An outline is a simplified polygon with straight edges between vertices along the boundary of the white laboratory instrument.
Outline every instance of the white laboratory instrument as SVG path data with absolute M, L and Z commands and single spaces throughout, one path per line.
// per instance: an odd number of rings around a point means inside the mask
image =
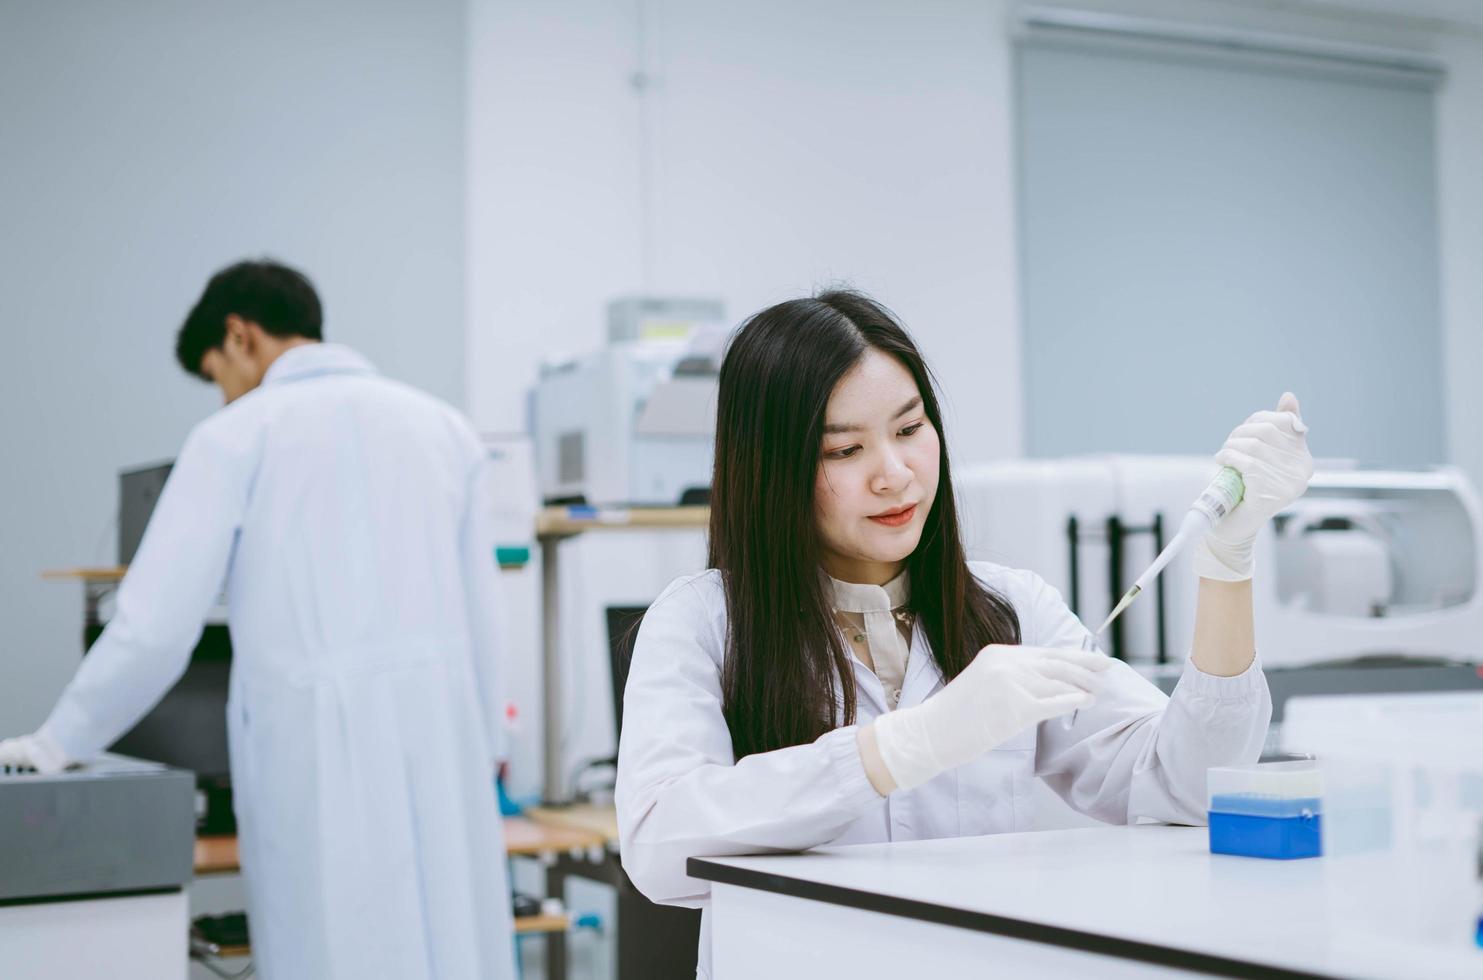
M 56 775 L 0 769 L 0 972 L 9 980 L 47 980 L 58 977 L 106 976 L 132 980 L 185 980 L 187 973 L 185 939 L 188 927 L 188 904 L 184 889 L 192 876 L 195 782 L 190 772 L 123 756 L 103 755 Z
M 1483 542 L 1483 508 L 1470 481 L 1458 469 L 1376 470 L 1321 463 L 1305 495 L 1259 532 L 1253 583 L 1258 647 L 1266 667 L 1295 667 L 1378 656 L 1483 663 L 1483 596 L 1478 592 L 1478 568 Z M 1206 457 L 1105 455 L 1049 460 L 1010 460 L 969 467 L 955 477 L 967 556 L 1035 570 L 1060 591 L 1085 623 L 1102 623 L 1138 568 L 1146 567 L 1172 537 L 1174 515 L 1182 515 L 1219 468 Z M 1174 557 L 1147 595 L 1102 637 L 1106 648 L 1133 662 L 1184 661 L 1191 643 L 1197 583 L 1190 551 Z
M 1483 663 L 1483 597 L 1478 588 L 1480 545 L 1483 541 L 1483 507 L 1471 482 L 1455 467 L 1416 471 L 1336 470 L 1315 475 L 1308 493 L 1275 522 L 1269 554 L 1258 556 L 1260 582 L 1257 588 L 1257 639 L 1264 661 L 1296 665 L 1367 656 L 1391 655 Z
M 595 505 L 669 505 L 706 500 L 711 480 L 717 383 L 724 331 L 724 308 L 719 301 L 642 299 L 610 304 L 608 343 L 597 351 L 544 365 L 530 399 L 530 427 L 536 451 L 541 496 L 545 502 L 583 502 Z

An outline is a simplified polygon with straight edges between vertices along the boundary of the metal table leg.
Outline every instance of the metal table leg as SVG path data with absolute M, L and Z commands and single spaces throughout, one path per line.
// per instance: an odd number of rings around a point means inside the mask
M 546 959 L 545 968 L 547 980 L 567 980 L 567 931 L 557 931 L 546 934 Z M 568 858 L 561 856 L 547 866 L 546 877 L 546 896 L 559 898 L 566 907 L 565 884 L 567 874 L 563 865 Z
M 561 747 L 563 703 L 562 699 L 560 605 L 558 591 L 558 552 L 561 539 L 553 536 L 541 538 L 542 582 L 542 669 L 543 707 L 543 796 L 546 803 L 562 803 L 567 796 L 562 771 Z

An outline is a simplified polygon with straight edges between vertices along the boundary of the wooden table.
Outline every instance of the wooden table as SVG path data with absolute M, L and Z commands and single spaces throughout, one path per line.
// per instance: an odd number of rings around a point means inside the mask
M 550 830 L 564 829 L 599 837 L 607 844 L 615 844 L 620 840 L 615 807 L 607 805 L 577 804 L 564 807 L 534 807 L 525 811 L 530 820 Z
M 505 851 L 510 857 L 537 857 L 553 866 L 563 857 L 606 853 L 608 844 L 616 838 L 616 817 L 607 809 L 613 830 L 611 835 L 584 827 L 582 823 L 604 826 L 603 808 L 591 808 L 593 812 L 585 814 L 585 819 L 556 819 L 549 823 L 544 820 L 519 817 L 504 818 L 503 825 Z M 240 872 L 238 838 L 234 835 L 203 835 L 196 839 L 194 849 L 194 869 L 197 876 Z M 547 933 L 560 937 L 571 927 L 570 917 L 564 913 L 555 915 L 540 914 L 515 918 L 514 925 L 516 935 Z M 209 955 L 217 959 L 251 957 L 250 945 L 213 947 Z
M 531 817 L 513 817 L 504 819 L 504 840 L 506 853 L 511 856 L 539 856 L 549 854 L 583 852 L 604 848 L 616 838 L 616 820 L 614 834 L 610 836 L 596 831 L 569 824 L 542 821 L 533 811 Z
M 613 831 L 611 835 L 583 828 L 571 822 L 562 823 L 559 818 L 550 824 L 544 819 L 518 817 L 504 818 L 503 825 L 505 849 L 509 856 L 533 857 L 587 851 L 604 848 L 616 838 L 616 816 L 612 818 Z M 194 850 L 194 867 L 196 876 L 240 872 L 238 841 L 236 835 L 204 835 L 196 838 Z M 588 817 L 590 821 L 601 822 L 602 816 Z M 599 811 L 605 808 L 592 808 Z
M 612 805 L 577 804 L 531 808 L 524 812 L 529 820 L 551 830 L 576 831 L 606 840 L 606 848 L 560 852 L 545 862 L 546 895 L 563 898 L 568 878 L 581 878 L 613 887 L 616 898 L 617 980 L 645 980 L 657 976 L 693 975 L 699 928 L 699 910 L 654 904 L 638 891 L 623 870 L 618 852 L 619 838 L 616 811 Z M 550 980 L 564 980 L 566 973 L 566 932 L 547 933 L 546 977 Z
M 77 568 L 43 571 L 41 577 L 48 581 L 80 581 L 84 588 L 84 651 L 88 645 L 86 639 L 89 628 L 103 626 L 100 611 L 103 600 L 118 588 L 127 570 L 126 566 Z
M 194 871 L 196 876 L 209 874 L 232 873 L 240 870 L 237 837 L 233 835 L 207 835 L 196 837 L 194 849 Z
M 100 611 L 103 600 L 118 588 L 127 573 L 128 565 L 113 566 L 81 567 L 45 570 L 41 572 L 41 578 L 47 581 L 66 582 L 70 581 L 81 582 L 84 587 L 84 627 L 104 625 L 101 619 Z M 499 566 L 502 571 L 512 571 L 524 568 L 528 561 L 500 561 Z
M 550 824 L 521 817 L 505 817 L 504 822 L 504 852 L 512 857 L 539 857 L 544 854 L 560 854 L 604 848 L 617 838 L 617 821 L 614 817 L 614 832 L 611 836 L 567 824 Z M 242 870 L 237 851 L 237 837 L 228 832 L 196 837 L 196 875 L 225 875 Z

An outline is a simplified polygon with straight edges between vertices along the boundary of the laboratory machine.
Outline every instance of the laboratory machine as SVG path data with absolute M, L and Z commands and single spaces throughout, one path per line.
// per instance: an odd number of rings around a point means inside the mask
M 183 889 L 192 876 L 195 831 L 193 774 L 156 763 L 107 754 L 58 774 L 0 769 L 0 916 L 0 972 L 9 980 L 36 980 L 65 976 L 107 976 L 124 980 L 184 980 L 186 969 L 187 900 Z
M 548 503 L 667 506 L 707 502 L 711 478 L 717 383 L 725 325 L 723 304 L 714 300 L 640 298 L 616 301 L 609 306 L 607 343 L 597 350 L 544 364 L 529 400 L 529 423 L 534 443 L 542 499 Z
M 1258 540 L 1253 584 L 1258 648 L 1265 667 L 1291 668 L 1365 660 L 1388 664 L 1483 663 L 1483 598 L 1477 586 L 1483 511 L 1471 482 L 1458 469 L 1390 470 L 1320 466 L 1304 496 L 1263 529 Z M 956 480 L 968 557 L 1034 570 L 1059 590 L 1082 620 L 1095 628 L 1163 549 L 1219 467 L 1202 457 L 1108 455 L 1052 460 L 1012 460 L 970 467 Z M 1192 640 L 1196 585 L 1190 548 L 1182 551 L 1104 635 L 1104 648 L 1134 663 L 1183 662 Z

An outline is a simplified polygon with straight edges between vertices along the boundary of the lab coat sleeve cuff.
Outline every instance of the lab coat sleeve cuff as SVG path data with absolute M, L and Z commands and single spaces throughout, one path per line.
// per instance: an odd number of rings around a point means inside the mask
M 79 718 L 77 708 L 69 703 L 65 705 L 59 703 L 54 709 L 52 714 L 38 730 L 36 735 L 56 747 L 69 763 L 84 761 L 102 750 L 94 746 L 85 745 L 83 739 L 76 734 L 86 729 Z
M 1266 684 L 1259 656 L 1254 656 L 1251 664 L 1241 674 L 1226 677 L 1209 674 L 1199 669 L 1192 660 L 1187 660 L 1178 685 L 1179 689 L 1198 697 L 1218 700 L 1249 701 L 1259 699 L 1266 690 Z
M 836 788 L 843 806 L 849 809 L 862 809 L 882 798 L 870 782 L 858 749 L 856 726 L 850 725 L 828 733 L 820 738 L 830 759 L 832 772 L 836 781 Z

